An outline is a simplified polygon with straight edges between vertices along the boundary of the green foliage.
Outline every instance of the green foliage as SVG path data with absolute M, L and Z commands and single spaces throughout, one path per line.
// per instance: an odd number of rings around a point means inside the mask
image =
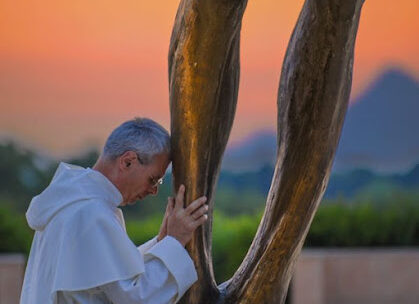
M 27 225 L 25 220 L 23 216 L 15 213 L 7 207 L 7 204 L 3 204 L 0 208 L 0 252 L 22 252 L 28 254 L 30 249 L 33 233 L 31 229 Z
M 335 202 L 331 201 L 326 201 L 319 209 L 315 216 L 305 243 L 306 246 L 347 247 L 378 246 L 415 246 L 419 245 L 419 195 L 414 193 L 402 192 L 394 192 L 383 197 L 377 196 L 371 197 L 367 191 L 363 194 L 356 198 L 354 202 L 350 203 L 342 199 Z
M 254 214 L 259 212 L 261 208 L 263 208 L 266 198 L 260 193 L 254 190 L 244 189 L 237 190 L 233 188 L 229 188 L 221 185 L 220 186 L 216 193 L 215 200 L 215 205 L 217 209 L 224 214 L 230 217 L 234 217 L 247 214 Z
M 32 197 L 40 192 L 47 184 L 47 177 L 48 173 L 41 169 L 37 163 L 42 161 L 37 159 L 34 153 L 28 150 L 21 148 L 10 142 L 4 144 L 0 144 L 0 198 L 2 198 L 0 204 L 5 201 L 13 201 L 13 208 L 21 212 L 25 211 L 27 205 Z
M 218 212 L 214 213 L 213 232 L 213 264 L 217 282 L 222 283 L 232 276 L 244 258 L 251 244 L 257 229 L 261 216 L 261 212 L 251 216 L 243 215 L 232 218 L 227 217 Z
M 156 216 L 143 220 L 128 220 L 126 223 L 126 227 L 128 235 L 136 246 L 138 246 L 146 242 L 156 236 L 159 233 L 160 225 L 163 217 Z

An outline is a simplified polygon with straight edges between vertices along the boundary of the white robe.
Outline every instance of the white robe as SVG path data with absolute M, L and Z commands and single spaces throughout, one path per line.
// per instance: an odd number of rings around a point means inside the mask
M 117 206 L 123 201 L 119 191 L 107 178 L 97 171 L 61 163 L 50 185 L 39 195 L 33 199 L 26 214 L 29 226 L 35 230 L 35 234 L 25 274 L 20 303 L 24 304 L 75 303 L 89 304 L 104 303 L 148 303 L 153 304 L 177 302 L 186 291 L 198 278 L 192 261 L 183 246 L 176 240 L 169 236 L 157 243 L 155 239 L 137 249 L 126 234 L 122 212 Z

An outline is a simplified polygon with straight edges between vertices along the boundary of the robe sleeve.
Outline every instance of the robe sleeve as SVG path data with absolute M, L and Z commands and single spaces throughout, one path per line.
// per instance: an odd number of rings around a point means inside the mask
M 155 245 L 157 244 L 157 235 L 156 237 L 137 247 L 140 252 L 144 255 Z
M 122 280 L 114 282 L 101 286 L 101 288 L 112 302 L 116 304 L 154 304 L 159 303 L 164 304 L 177 302 L 191 285 L 197 280 L 197 274 L 193 263 L 187 252 L 184 248 L 177 240 L 167 235 L 165 238 L 147 250 L 144 256 L 145 272 L 127 280 Z

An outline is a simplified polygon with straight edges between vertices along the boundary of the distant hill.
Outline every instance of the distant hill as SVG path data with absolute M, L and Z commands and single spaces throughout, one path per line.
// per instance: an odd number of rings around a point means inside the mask
M 375 81 L 366 90 L 349 108 L 345 120 L 333 168 L 333 172 L 342 172 L 359 168 L 363 168 L 385 173 L 406 171 L 413 167 L 419 160 L 419 82 L 408 74 L 398 69 L 388 69 Z M 224 170 L 236 172 L 257 170 L 266 165 L 274 165 L 276 152 L 276 133 L 272 130 L 264 130 L 252 135 L 238 145 L 228 148 L 225 154 L 222 166 Z
M 260 168 L 267 165 L 269 166 L 274 165 L 277 146 L 276 141 L 276 133 L 270 130 L 262 130 L 253 134 L 240 143 L 227 149 L 223 158 L 222 169 L 224 170 L 236 172 L 251 171 L 256 171 Z
M 335 160 L 335 170 L 345 170 L 362 167 L 384 172 L 405 170 L 411 168 L 419 159 L 419 82 L 399 69 L 390 69 L 380 76 L 350 108 L 347 114 Z
M 391 190 L 395 188 L 407 190 L 419 189 L 419 163 L 414 168 L 405 174 L 391 174 L 387 175 L 375 173 L 365 169 L 358 169 L 343 173 L 332 175 L 329 182 L 325 195 L 325 198 L 334 198 L 338 196 L 351 197 L 364 190 L 375 188 L 382 191 Z
M 380 192 L 387 191 L 391 191 L 395 189 L 404 190 L 419 190 L 419 163 L 412 170 L 404 174 L 388 174 L 388 175 L 376 173 L 365 169 L 356 169 L 352 171 L 336 174 L 332 174 L 324 196 L 327 199 L 333 199 L 339 197 L 353 198 L 356 195 L 367 190 L 371 192 L 375 189 Z M 231 189 L 237 192 L 250 191 L 255 191 L 266 197 L 270 187 L 274 168 L 268 166 L 264 166 L 257 171 L 249 172 L 234 173 L 226 171 L 221 172 L 219 180 L 220 187 L 227 189 Z

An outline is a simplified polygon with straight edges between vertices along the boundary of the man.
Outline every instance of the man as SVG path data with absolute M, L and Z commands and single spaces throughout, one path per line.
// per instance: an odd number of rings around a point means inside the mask
M 75 303 L 88 304 L 109 303 L 129 304 L 134 303 L 175 303 L 198 278 L 192 261 L 184 247 L 190 240 L 195 229 L 207 221 L 206 197 L 200 197 L 184 208 L 184 185 L 180 186 L 175 199 L 170 197 L 158 236 L 140 247 L 135 247 L 126 234 L 123 216 L 118 206 L 123 206 L 157 193 L 157 188 L 170 162 L 170 138 L 168 132 L 152 120 L 137 118 L 123 124 L 114 130 L 107 140 L 103 152 L 92 169 L 87 169 L 63 163 L 60 164 L 49 186 L 39 195 L 33 198 L 26 214 L 29 226 L 35 230 L 35 234 L 26 270 L 20 304 Z

